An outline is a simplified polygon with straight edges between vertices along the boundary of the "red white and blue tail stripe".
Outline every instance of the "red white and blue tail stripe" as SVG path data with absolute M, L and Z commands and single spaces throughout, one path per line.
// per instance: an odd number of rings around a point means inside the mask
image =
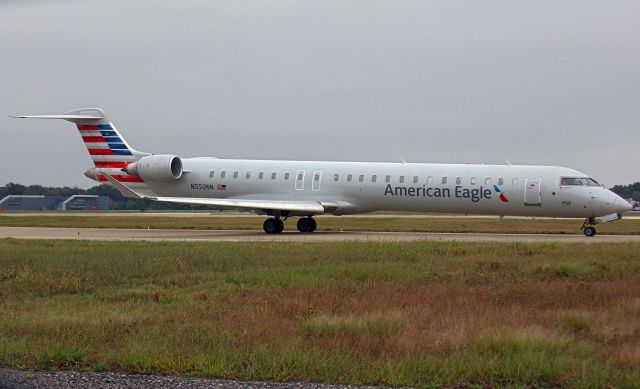
M 122 169 L 126 168 L 128 164 L 135 162 L 139 159 L 138 153 L 132 148 L 128 144 L 120 134 L 112 123 L 104 124 L 77 124 L 77 127 L 94 164 L 97 172 L 96 177 L 99 181 L 103 182 L 107 181 L 105 176 L 98 173 L 104 169 L 115 179 L 121 182 L 144 182 L 141 178 L 123 173 Z

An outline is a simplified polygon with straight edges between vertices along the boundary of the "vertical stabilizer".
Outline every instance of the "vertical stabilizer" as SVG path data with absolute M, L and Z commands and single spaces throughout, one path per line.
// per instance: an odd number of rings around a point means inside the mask
M 140 177 L 129 175 L 123 171 L 128 165 L 150 154 L 138 151 L 131 147 L 113 124 L 106 116 L 103 110 L 99 108 L 82 108 L 59 115 L 12 116 L 18 118 L 41 119 L 62 119 L 75 124 L 95 166 L 85 172 L 85 176 L 100 182 L 110 184 L 102 172 L 107 173 L 117 181 L 130 183 L 143 189 L 146 185 Z

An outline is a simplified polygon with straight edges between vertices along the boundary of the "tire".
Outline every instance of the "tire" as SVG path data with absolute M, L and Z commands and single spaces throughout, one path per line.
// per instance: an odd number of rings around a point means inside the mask
M 306 218 L 300 218 L 297 223 L 297 228 L 300 232 L 305 233 L 310 232 L 310 230 L 309 230 L 311 226 L 308 220 L 310 219 Z
M 309 227 L 310 227 L 308 232 L 314 232 L 316 230 L 317 224 L 315 220 L 316 219 L 310 218 L 308 219 Z
M 585 227 L 583 231 L 584 235 L 588 237 L 592 237 L 596 235 L 596 230 L 594 227 L 588 226 L 590 227 Z
M 263 230 L 268 234 L 272 234 L 280 232 L 279 230 L 280 224 L 279 224 L 277 219 L 273 218 L 269 218 L 268 220 L 267 218 L 263 224 Z
M 284 229 L 284 222 L 280 219 L 276 219 L 278 226 L 277 233 L 281 233 Z

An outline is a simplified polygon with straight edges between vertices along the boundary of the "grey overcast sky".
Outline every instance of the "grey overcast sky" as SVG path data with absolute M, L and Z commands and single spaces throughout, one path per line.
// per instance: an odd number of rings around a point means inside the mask
M 204 1 L 0 0 L 0 114 L 56 114 L 82 107 L 102 107 L 134 148 L 155 153 L 235 158 L 384 161 L 484 163 L 544 164 L 568 166 L 581 170 L 608 185 L 625 184 L 640 180 L 638 160 L 640 141 L 640 1 L 547 0 L 537 1 L 424 1 L 337 0 L 333 1 Z M 92 164 L 74 126 L 68 122 L 15 120 L 2 117 L 0 121 L 0 185 L 8 182 L 88 187 L 95 184 L 81 173 Z

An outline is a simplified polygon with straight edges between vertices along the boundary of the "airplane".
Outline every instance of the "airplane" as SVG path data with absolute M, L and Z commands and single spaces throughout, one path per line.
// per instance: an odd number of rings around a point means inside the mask
M 114 187 L 128 198 L 246 210 L 269 216 L 263 223 L 263 230 L 269 234 L 282 233 L 287 218 L 298 217 L 297 228 L 300 232 L 311 233 L 317 228 L 316 215 L 348 215 L 378 211 L 400 211 L 568 218 L 585 218 L 581 229 L 586 237 L 596 236 L 596 223 L 620 220 L 622 213 L 631 210 L 631 205 L 586 174 L 566 167 L 546 166 L 463 164 L 307 161 L 221 159 L 213 157 L 184 158 L 174 155 L 146 153 L 132 148 L 100 108 L 83 108 L 60 115 L 11 116 L 15 118 L 62 119 L 75 124 L 95 165 L 84 172 L 89 179 Z

